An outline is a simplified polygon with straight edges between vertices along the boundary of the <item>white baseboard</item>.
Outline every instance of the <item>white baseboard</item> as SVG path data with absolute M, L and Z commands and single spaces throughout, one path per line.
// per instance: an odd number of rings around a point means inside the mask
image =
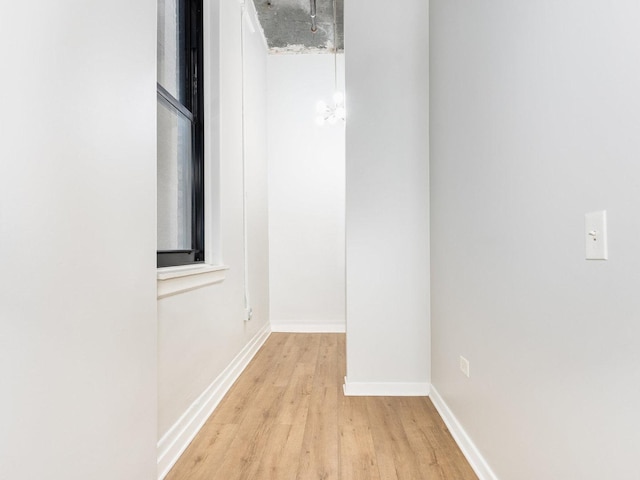
M 272 321 L 271 328 L 272 332 L 285 333 L 346 333 L 346 327 L 345 323 L 273 323 Z
M 397 383 L 349 382 L 345 376 L 345 382 L 343 388 L 345 396 L 429 396 L 429 384 L 420 382 L 414 383 Z
M 499 480 L 497 476 L 492 470 L 489 465 L 457 419 L 434 387 L 431 385 L 430 394 L 430 398 L 456 442 L 476 474 L 480 480 Z
M 160 440 L 157 445 L 158 457 L 158 480 L 163 479 L 193 439 L 236 380 L 269 336 L 271 332 L 270 324 L 266 324 L 250 341 L 225 369 L 188 409 Z

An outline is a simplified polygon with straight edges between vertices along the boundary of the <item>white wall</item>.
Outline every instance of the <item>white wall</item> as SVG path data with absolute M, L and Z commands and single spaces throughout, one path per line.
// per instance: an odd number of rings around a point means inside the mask
M 394 3 L 394 8 L 378 8 L 365 0 L 351 0 L 345 4 L 346 84 L 349 113 L 346 132 L 346 218 L 347 326 L 347 390 L 367 392 L 378 383 L 391 383 L 392 393 L 426 392 L 429 376 L 429 341 L 428 161 L 428 3 L 421 0 L 403 0 Z
M 640 4 L 630 1 L 456 2 L 431 0 L 431 54 L 432 266 L 433 384 L 501 479 L 639 479 L 638 448 L 640 444 L 640 298 L 636 289 L 640 282 L 640 223 L 637 211 L 640 204 L 640 66 L 638 59 Z M 608 210 L 610 261 L 585 261 L 583 232 L 585 213 L 600 209 Z M 470 359 L 471 379 L 464 378 L 457 369 L 460 353 Z
M 66 0 L 37 2 L 14 3 L 0 21 L 0 56 L 6 68 L 1 82 L 2 126 L 0 133 L 0 250 L 2 269 L 0 294 L 0 479 L 28 480 L 43 478 L 58 480 L 149 480 L 155 478 L 156 396 L 156 317 L 155 256 L 156 232 L 155 1 L 78 2 Z
M 159 368 L 158 396 L 159 400 L 159 439 L 165 438 L 173 426 L 179 426 L 182 415 L 192 415 L 190 408 L 256 335 L 268 325 L 268 276 L 266 98 L 266 48 L 261 34 L 245 30 L 246 134 L 249 276 L 249 287 L 253 319 L 244 323 L 244 287 L 242 123 L 242 71 L 240 6 L 236 0 L 211 1 L 209 23 L 219 34 L 214 32 L 210 42 L 218 49 L 206 56 L 212 63 L 219 62 L 220 84 L 210 90 L 210 107 L 213 114 L 209 127 L 212 140 L 209 149 L 216 167 L 210 170 L 210 181 L 214 188 L 207 204 L 209 220 L 214 227 L 211 232 L 215 253 L 211 261 L 227 265 L 229 269 L 223 282 L 158 300 Z M 160 455 L 169 454 L 161 445 Z
M 344 225 L 345 205 L 345 165 L 344 122 L 320 127 L 316 123 L 316 104 L 320 99 L 330 104 L 335 88 L 334 55 L 300 54 L 296 55 L 269 55 L 268 61 L 269 217 L 270 267 L 270 316 L 272 327 L 279 330 L 345 331 L 345 229 Z M 338 88 L 344 93 L 344 55 L 338 54 Z

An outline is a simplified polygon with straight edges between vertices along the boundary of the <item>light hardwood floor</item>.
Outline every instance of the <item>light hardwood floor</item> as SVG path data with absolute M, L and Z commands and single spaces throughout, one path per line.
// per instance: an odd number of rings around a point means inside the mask
M 237 381 L 166 478 L 170 480 L 464 480 L 477 479 L 429 399 L 424 397 L 345 397 L 342 392 L 345 368 L 345 334 L 287 334 L 273 333 Z

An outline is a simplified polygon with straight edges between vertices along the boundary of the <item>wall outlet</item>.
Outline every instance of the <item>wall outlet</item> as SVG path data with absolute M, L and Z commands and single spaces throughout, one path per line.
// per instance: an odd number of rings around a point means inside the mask
M 461 356 L 459 358 L 459 367 L 462 373 L 468 378 L 470 377 L 470 366 L 469 362 L 465 357 Z

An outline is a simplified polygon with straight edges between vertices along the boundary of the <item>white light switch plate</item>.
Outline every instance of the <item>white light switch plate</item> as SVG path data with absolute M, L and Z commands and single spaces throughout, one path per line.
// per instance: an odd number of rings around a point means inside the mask
M 593 260 L 606 260 L 608 257 L 607 242 L 607 232 L 606 211 L 602 210 L 585 214 L 585 237 L 586 259 Z

